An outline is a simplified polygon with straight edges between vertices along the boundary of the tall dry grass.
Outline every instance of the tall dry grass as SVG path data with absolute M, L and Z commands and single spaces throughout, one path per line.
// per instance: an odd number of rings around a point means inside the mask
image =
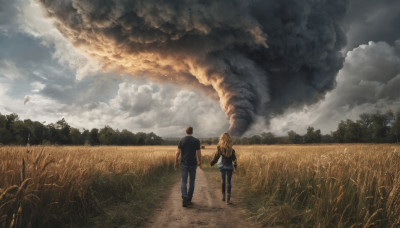
M 84 221 L 89 215 L 101 212 L 99 201 L 112 203 L 140 190 L 141 186 L 152 181 L 154 176 L 173 167 L 175 147 L 85 147 L 29 147 L 0 147 L 0 227 L 58 227 L 67 224 L 78 224 Z
M 400 227 L 400 146 L 396 145 L 317 145 L 313 146 L 236 146 L 240 175 L 247 183 L 247 190 L 253 194 L 263 198 L 263 203 L 255 214 L 260 222 L 266 225 L 280 225 L 298 227 Z
M 398 227 L 400 223 L 400 146 L 390 145 L 318 145 L 314 146 L 234 146 L 238 156 L 239 174 L 246 183 L 246 191 L 263 199 L 262 203 L 255 215 L 263 225 L 280 225 L 298 227 Z M 134 193 L 146 184 L 152 182 L 156 176 L 172 167 L 176 146 L 165 147 L 32 147 L 27 151 L 27 147 L 0 147 L 0 227 L 8 227 L 51 226 L 56 227 L 68 224 L 79 224 L 91 214 L 101 213 L 102 209 L 99 205 L 125 199 L 128 193 Z M 210 159 L 214 151 L 213 147 L 208 147 L 203 151 L 205 163 Z M 23 172 L 22 158 L 24 158 L 25 172 Z

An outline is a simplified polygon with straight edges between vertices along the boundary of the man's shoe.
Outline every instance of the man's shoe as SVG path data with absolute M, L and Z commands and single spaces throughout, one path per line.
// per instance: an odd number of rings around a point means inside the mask
M 229 204 L 233 204 L 232 203 L 230 200 L 230 194 L 228 194 L 227 197 L 227 202 L 225 203 Z
M 193 205 L 192 204 L 191 200 L 188 200 L 187 202 L 187 206 Z
M 187 196 L 182 196 L 183 201 L 182 199 L 182 205 L 183 207 L 187 207 L 188 203 L 188 200 Z

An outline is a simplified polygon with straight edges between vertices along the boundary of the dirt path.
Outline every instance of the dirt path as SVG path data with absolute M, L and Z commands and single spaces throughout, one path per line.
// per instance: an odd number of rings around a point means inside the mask
M 221 195 L 220 190 L 213 187 L 210 188 L 205 174 L 203 170 L 197 169 L 194 195 L 192 200 L 193 204 L 187 208 L 182 207 L 182 202 L 180 188 L 181 182 L 180 178 L 170 191 L 169 197 L 162 203 L 161 208 L 157 209 L 154 216 L 150 220 L 149 224 L 145 227 L 229 227 L 255 227 L 255 225 L 248 222 L 242 210 L 238 208 L 235 204 L 231 205 L 227 205 L 225 202 L 221 201 Z

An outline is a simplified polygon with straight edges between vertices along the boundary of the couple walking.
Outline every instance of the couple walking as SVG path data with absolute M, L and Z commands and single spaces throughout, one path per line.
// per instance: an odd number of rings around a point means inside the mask
M 192 200 L 197 166 L 202 167 L 201 158 L 202 160 L 200 142 L 197 138 L 193 137 L 193 128 L 189 126 L 186 129 L 186 136 L 179 141 L 174 167 L 177 169 L 179 156 L 181 156 L 182 176 L 181 192 L 183 201 L 182 205 L 185 207 L 192 204 Z M 227 133 L 223 133 L 219 139 L 217 150 L 214 155 L 213 159 L 210 163 L 211 166 L 218 162 L 217 166 L 219 169 L 221 174 L 222 194 L 222 200 L 227 202 L 227 204 L 231 204 L 230 198 L 231 194 L 231 181 L 232 173 L 236 173 L 236 169 L 237 165 L 236 160 L 235 151 L 232 147 L 233 144 L 231 136 Z M 187 182 L 189 176 L 189 191 L 187 188 Z M 227 198 L 225 191 L 226 182 L 227 184 Z

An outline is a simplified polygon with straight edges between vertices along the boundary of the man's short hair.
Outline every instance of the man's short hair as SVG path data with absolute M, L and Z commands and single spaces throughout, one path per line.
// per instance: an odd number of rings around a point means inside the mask
M 186 128 L 186 133 L 190 135 L 193 134 L 193 127 L 189 126 L 187 127 Z

